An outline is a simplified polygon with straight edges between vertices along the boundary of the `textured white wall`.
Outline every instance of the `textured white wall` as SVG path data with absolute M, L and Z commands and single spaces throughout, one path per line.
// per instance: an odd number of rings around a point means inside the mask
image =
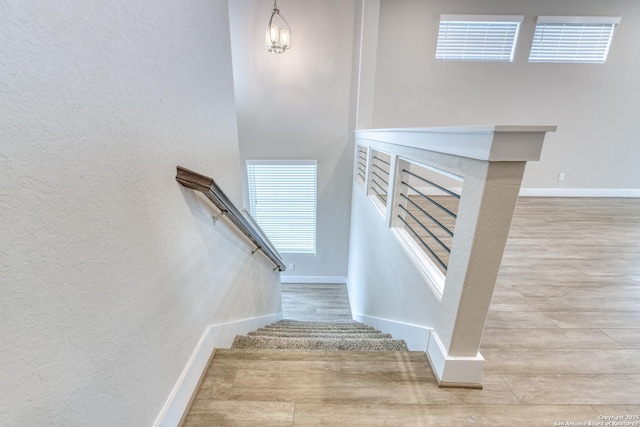
M 382 0 L 379 26 L 373 128 L 489 124 L 553 124 L 558 126 L 557 132 L 547 137 L 540 162 L 528 165 L 523 186 L 527 188 L 587 188 L 640 189 L 640 170 L 637 166 L 640 150 L 637 140 L 637 113 L 640 109 L 640 80 L 637 76 L 640 65 L 640 2 L 624 0 L 601 1 L 597 0 L 569 1 L 541 0 L 408 0 L 396 1 Z M 440 14 L 450 13 L 475 14 L 524 14 L 525 18 L 520 35 L 514 63 L 488 63 L 436 62 L 434 58 Z M 531 64 L 527 61 L 537 15 L 591 15 L 622 16 L 622 21 L 616 31 L 607 64 Z M 565 182 L 557 182 L 559 172 L 566 172 Z
M 388 220 L 384 219 L 365 194 L 362 188 L 355 184 L 353 186 L 349 257 L 349 276 L 348 289 L 354 315 L 363 315 L 416 325 L 433 328 L 437 319 L 439 303 L 438 299 L 387 224 Z
M 293 47 L 283 54 L 277 55 L 267 52 L 264 46 L 264 36 L 273 3 L 257 0 L 230 1 L 231 33 L 241 159 L 318 159 L 317 256 L 283 254 L 286 263 L 295 263 L 296 271 L 288 271 L 282 276 L 346 276 L 347 268 L 352 165 L 353 157 L 353 123 L 351 105 L 352 62 L 356 0 L 325 0 L 321 1 L 301 0 L 286 0 L 278 2 L 279 9 L 291 27 L 293 36 Z
M 241 202 L 240 168 L 233 89 L 227 1 L 220 0 L 191 0 L 187 2 L 117 0 L 105 2 L 0 1 L 0 237 L 0 426 L 54 425 L 152 425 L 207 325 L 279 312 L 279 276 L 260 255 L 251 256 L 250 249 L 223 220 L 212 227 L 209 204 L 174 181 L 176 164 L 213 176 L 236 202 Z

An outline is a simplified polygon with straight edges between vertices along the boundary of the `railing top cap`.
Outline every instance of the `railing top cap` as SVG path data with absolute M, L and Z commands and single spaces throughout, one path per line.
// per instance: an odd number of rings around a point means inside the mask
M 447 154 L 481 160 L 492 161 L 528 161 L 539 160 L 545 133 L 555 131 L 557 127 L 552 125 L 520 126 L 490 125 L 485 126 L 434 127 L 430 128 L 401 128 L 356 130 L 356 139 L 375 141 Z
M 456 126 L 434 127 L 393 128 L 369 129 L 357 130 L 356 133 L 361 132 L 399 132 L 422 133 L 441 133 L 445 134 L 449 133 L 464 134 L 492 133 L 507 132 L 551 132 L 557 130 L 557 126 L 553 125 L 479 125 L 475 126 Z

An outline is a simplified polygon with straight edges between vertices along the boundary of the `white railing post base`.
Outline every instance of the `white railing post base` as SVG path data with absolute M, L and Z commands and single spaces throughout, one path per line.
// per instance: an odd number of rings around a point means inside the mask
M 479 353 L 474 357 L 462 357 L 450 356 L 447 352 L 435 331 L 431 331 L 427 347 L 427 355 L 437 381 L 440 387 L 477 388 L 482 388 L 480 381 L 485 358 Z

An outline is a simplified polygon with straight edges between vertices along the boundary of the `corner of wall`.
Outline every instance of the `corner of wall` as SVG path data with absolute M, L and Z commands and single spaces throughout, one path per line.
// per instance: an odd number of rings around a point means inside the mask
M 282 319 L 282 312 L 274 314 L 208 326 L 204 332 L 176 383 L 160 413 L 154 423 L 153 427 L 174 427 L 180 424 L 182 418 L 188 410 L 193 399 L 213 357 L 216 348 L 230 348 L 235 335 L 244 334 L 250 331 Z

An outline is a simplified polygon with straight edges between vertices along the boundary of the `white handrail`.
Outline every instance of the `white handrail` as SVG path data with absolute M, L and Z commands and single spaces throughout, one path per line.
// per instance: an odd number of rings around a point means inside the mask
M 361 130 L 356 131 L 356 139 L 382 142 L 414 148 L 480 160 L 501 161 L 539 161 L 544 134 L 556 130 L 557 126 L 467 126 L 465 127 L 406 128 Z

